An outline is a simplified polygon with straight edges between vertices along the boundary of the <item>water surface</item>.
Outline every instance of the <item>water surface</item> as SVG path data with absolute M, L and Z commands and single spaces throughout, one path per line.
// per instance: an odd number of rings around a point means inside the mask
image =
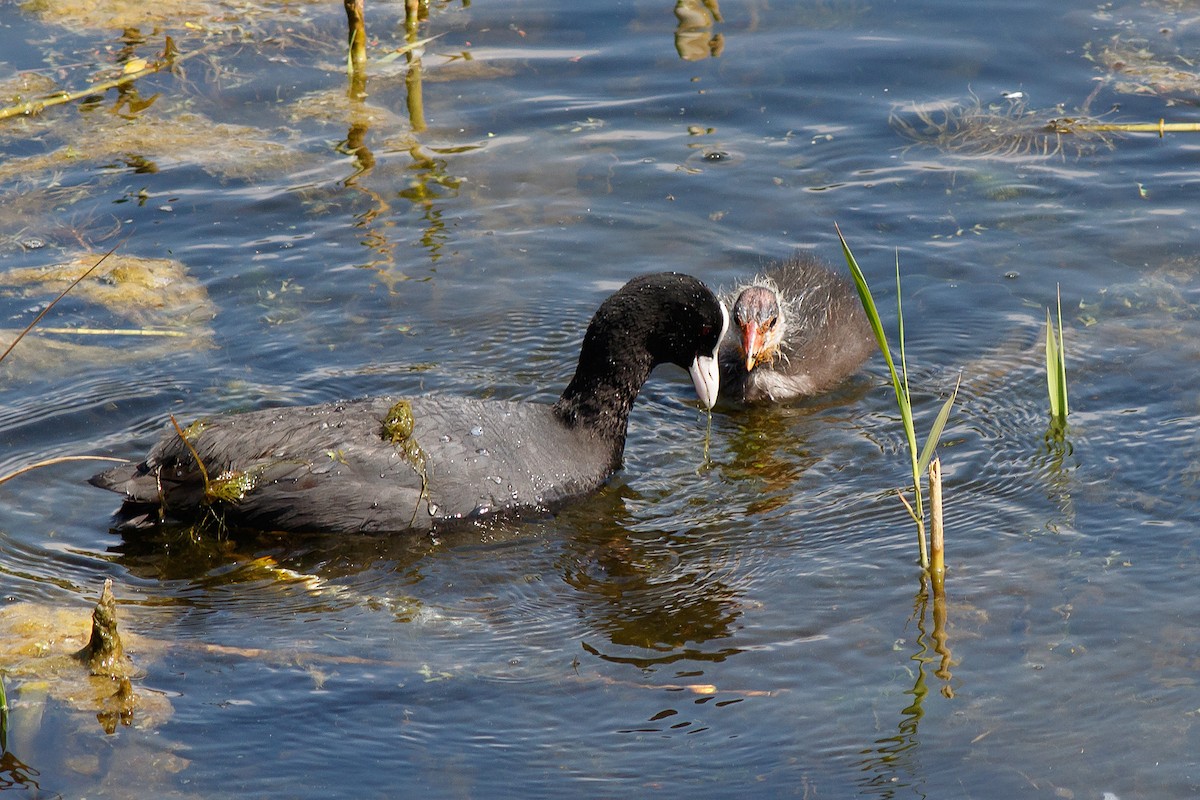
M 951 141 L 921 123 L 947 110 L 970 121 L 1093 115 L 1120 121 L 1195 121 L 1195 18 L 1178 4 L 910 3 L 722 3 L 719 21 L 667 2 L 436 2 L 408 34 L 399 5 L 369 7 L 372 61 L 364 100 L 347 99 L 342 9 L 327 3 L 169 9 L 150 22 L 7 4 L 1 77 L 75 89 L 135 58 L 156 59 L 169 33 L 189 59 L 126 90 L 0 123 L 0 311 L 15 333 L 57 292 L 20 271 L 105 252 L 172 263 L 170 303 L 108 302 L 74 292 L 45 319 L 46 326 L 184 331 L 185 337 L 31 335 L 5 364 L 2 471 L 62 454 L 142 455 L 174 413 L 184 423 L 204 414 L 384 393 L 429 392 L 548 402 L 566 385 L 587 318 L 606 295 L 638 272 L 677 268 L 723 287 L 800 248 L 840 264 L 834 224 L 842 226 L 892 323 L 896 259 L 903 270 L 908 353 L 922 432 L 961 373 L 963 388 L 943 445 L 950 573 L 945 623 L 937 626 L 920 584 L 913 527 L 897 498 L 908 455 L 881 359 L 831 395 L 778 409 L 717 408 L 708 424 L 682 371 L 658 370 L 634 408 L 624 470 L 601 492 L 550 518 L 483 526 L 437 539 L 245 536 L 194 541 L 175 531 L 133 540 L 108 531 L 116 499 L 83 483 L 98 465 L 77 462 L 41 469 L 0 486 L 0 578 L 6 608 L 88 608 L 110 576 L 141 674 L 134 689 L 168 701 L 169 713 L 143 713 L 111 735 L 61 694 L 9 675 L 11 717 L 0 785 L 18 796 L 274 796 L 587 797 L 1184 797 L 1200 783 L 1197 486 L 1195 142 L 1189 134 L 1003 139 L 985 126 Z M 1057 286 L 1062 288 L 1073 416 L 1064 439 L 1049 437 L 1040 334 Z M 430 35 L 414 52 L 383 56 Z

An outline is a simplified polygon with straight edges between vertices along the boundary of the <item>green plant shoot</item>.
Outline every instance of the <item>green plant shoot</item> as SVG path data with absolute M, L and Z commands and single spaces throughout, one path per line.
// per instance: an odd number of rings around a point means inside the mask
M 1065 424 L 1069 411 L 1067 393 L 1067 384 L 1065 368 L 1065 346 L 1061 310 L 1061 291 L 1059 291 L 1057 301 L 1057 333 L 1048 309 L 1047 311 L 1046 357 L 1047 375 L 1051 420 L 1052 426 L 1062 429 Z
M 926 541 L 921 483 L 921 477 L 933 456 L 958 391 L 958 385 L 939 411 L 923 449 L 918 448 L 912 412 L 904 344 L 904 331 L 899 264 L 898 257 L 896 266 L 898 322 L 901 371 L 897 372 L 879 314 L 865 277 L 838 227 L 839 239 L 863 307 L 889 371 L 908 445 L 912 472 L 915 504 L 911 506 L 901 497 L 918 527 L 920 561 L 922 569 L 929 570 L 928 546 Z
M 0 753 L 7 752 L 8 705 L 3 682 L 3 672 L 0 670 Z

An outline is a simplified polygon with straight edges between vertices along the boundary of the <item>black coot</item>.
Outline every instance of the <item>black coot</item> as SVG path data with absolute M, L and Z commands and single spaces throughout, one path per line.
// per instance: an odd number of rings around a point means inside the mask
M 800 253 L 736 289 L 726 298 L 734 322 L 720 350 L 721 394 L 744 403 L 781 402 L 826 391 L 855 372 L 878 347 L 853 284 L 809 256 Z
M 728 314 L 713 293 L 695 277 L 663 272 L 633 279 L 600 306 L 585 334 L 575 375 L 555 405 L 482 400 L 444 396 L 369 399 L 220 416 L 195 422 L 180 433 L 172 426 L 141 463 L 123 465 L 92 477 L 92 484 L 127 496 L 118 516 L 123 527 L 151 526 L 162 519 L 194 519 L 211 513 L 230 524 L 270 530 L 339 532 L 429 530 L 447 521 L 551 508 L 572 497 L 596 490 L 621 464 L 630 408 L 655 365 L 671 362 L 689 370 L 700 400 L 710 408 L 718 393 L 717 350 L 728 326 Z

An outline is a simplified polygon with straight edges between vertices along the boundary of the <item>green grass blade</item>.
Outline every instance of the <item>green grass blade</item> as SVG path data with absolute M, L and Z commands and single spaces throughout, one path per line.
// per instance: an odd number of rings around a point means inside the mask
M 863 307 L 875 336 L 878 345 L 888 367 L 908 443 L 912 470 L 915 509 L 909 505 L 910 513 L 917 524 L 919 533 L 920 562 L 923 569 L 929 569 L 928 553 L 924 530 L 920 476 L 918 467 L 917 446 L 910 399 L 907 389 L 907 375 L 903 383 L 897 372 L 878 311 L 864 274 L 859 266 L 839 228 L 835 225 L 841 245 Z M 899 271 L 897 266 L 897 279 L 899 288 Z
M 879 314 L 865 276 L 852 253 L 839 228 L 837 230 L 844 254 L 862 304 L 888 368 L 909 446 L 914 472 L 914 482 L 919 481 L 919 474 L 916 469 L 917 446 L 909 396 L 906 383 L 902 383 L 896 369 Z
M 1046 340 L 1045 344 L 1046 364 L 1046 371 L 1051 419 L 1057 421 L 1063 419 L 1062 398 L 1058 382 L 1060 374 L 1059 353 L 1059 348 L 1053 324 L 1049 310 L 1046 311 Z
M 1046 358 L 1046 368 L 1050 410 L 1052 424 L 1059 426 L 1064 425 L 1069 412 L 1065 366 L 1065 340 L 1061 315 L 1061 294 L 1059 294 L 1057 324 L 1057 329 L 1047 309 Z
M 933 457 L 957 395 L 961 381 L 961 374 L 952 394 L 945 402 L 937 415 L 919 459 L 917 469 L 918 473 L 924 473 Z
M 0 753 L 7 752 L 8 705 L 3 682 L 3 672 L 0 672 Z
M 1067 394 L 1067 384 L 1065 366 L 1065 333 L 1062 322 L 1061 303 L 1061 290 L 1059 286 L 1057 293 L 1057 320 L 1059 353 L 1058 362 L 1059 389 L 1062 417 L 1064 421 L 1069 413 L 1069 408 Z
M 837 229 L 843 252 L 854 281 L 862 305 L 866 313 L 880 350 L 884 356 L 890 371 L 895 375 L 895 370 L 880 317 L 875 304 L 864 274 L 855 259 L 839 229 Z
M 901 282 L 899 261 L 897 250 L 896 261 L 897 308 L 898 316 L 898 334 L 901 364 L 901 372 L 903 384 L 903 401 L 900 409 L 905 428 L 913 470 L 914 486 L 919 487 L 919 482 L 922 471 L 918 466 L 917 447 L 914 424 L 911 411 L 911 400 L 906 361 Z M 918 507 L 921 505 L 918 491 Z

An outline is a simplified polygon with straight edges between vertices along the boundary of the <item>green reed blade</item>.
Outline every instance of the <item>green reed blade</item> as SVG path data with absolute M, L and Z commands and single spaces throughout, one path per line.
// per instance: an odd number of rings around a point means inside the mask
M 7 752 L 8 705 L 4 688 L 3 673 L 0 671 L 0 753 Z
M 869 288 L 865 275 L 858 264 L 839 228 L 835 225 L 847 264 L 851 272 L 862 305 L 889 370 L 896 399 L 904 427 L 909 449 L 913 480 L 915 508 L 909 507 L 909 511 L 918 527 L 920 559 L 921 568 L 927 570 L 929 565 L 927 544 L 925 539 L 921 490 L 921 473 L 918 467 L 918 452 L 907 381 L 907 374 L 903 349 L 903 317 L 900 302 L 900 287 L 899 266 L 897 258 L 897 298 L 900 323 L 901 356 L 904 380 L 898 375 L 878 311 Z M 901 499 L 908 505 L 901 494 Z
M 1047 380 L 1051 418 L 1053 423 L 1059 425 L 1064 424 L 1069 412 L 1065 366 L 1065 341 L 1061 313 L 1061 292 L 1059 292 L 1057 303 L 1057 329 L 1051 318 L 1050 311 L 1047 310 L 1046 358 Z
M 945 402 L 939 412 L 932 426 L 927 440 L 918 461 L 918 473 L 924 473 L 931 461 L 957 395 L 961 381 L 961 374 L 952 394 Z

